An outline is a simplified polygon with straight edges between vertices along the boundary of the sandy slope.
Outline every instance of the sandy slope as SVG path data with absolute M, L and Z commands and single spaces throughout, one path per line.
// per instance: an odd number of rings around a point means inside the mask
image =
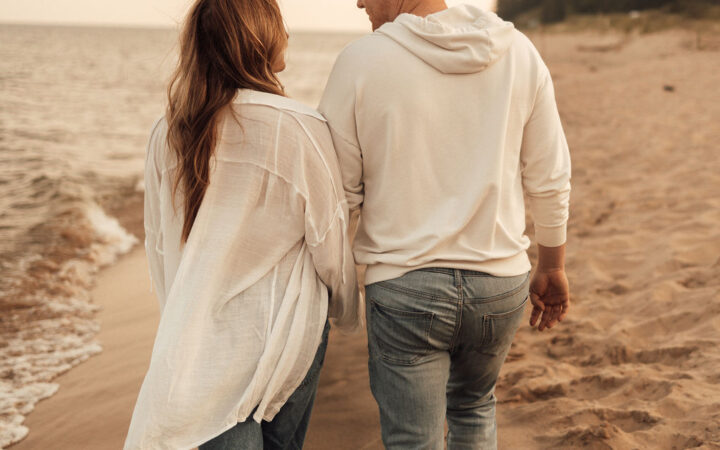
M 717 153 L 720 140 L 720 55 L 711 41 L 703 51 L 696 49 L 696 36 L 681 31 L 624 40 L 616 36 L 564 35 L 533 36 L 553 72 L 560 106 L 573 154 L 574 180 L 568 259 L 574 304 L 569 320 L 552 332 L 540 334 L 523 324 L 502 374 L 497 391 L 500 448 L 507 449 L 575 448 L 624 449 L 720 448 L 720 160 Z M 31 435 L 14 449 L 119 449 L 128 424 L 132 406 L 147 364 L 157 319 L 142 252 L 137 251 L 103 274 L 94 296 L 103 307 L 100 339 L 106 351 L 60 378 L 61 390 L 55 397 L 41 403 L 28 419 Z M 377 410 L 368 389 L 365 340 L 333 334 L 306 449 L 380 449 Z

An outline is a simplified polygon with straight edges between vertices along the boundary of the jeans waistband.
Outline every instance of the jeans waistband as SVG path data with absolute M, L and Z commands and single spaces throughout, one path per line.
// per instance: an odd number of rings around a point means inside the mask
M 454 276 L 459 273 L 462 276 L 474 276 L 479 277 L 483 276 L 488 277 L 493 277 L 489 273 L 475 271 L 464 269 L 440 268 L 434 268 L 422 268 L 417 270 L 420 271 L 437 273 L 448 274 L 446 275 Z

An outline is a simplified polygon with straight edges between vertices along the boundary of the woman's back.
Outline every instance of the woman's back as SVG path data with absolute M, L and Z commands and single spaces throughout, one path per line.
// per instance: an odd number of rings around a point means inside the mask
M 262 251 L 251 260 L 239 261 L 234 270 L 250 280 L 266 273 L 305 236 L 305 200 L 312 197 L 308 219 L 316 239 L 325 232 L 340 207 L 338 201 L 344 197 L 331 141 L 324 119 L 314 110 L 290 99 L 254 91 L 242 90 L 220 121 L 210 184 L 198 217 L 211 213 L 219 219 L 203 226 L 197 218 L 186 245 L 181 245 L 182 219 L 182 189 L 177 190 L 174 204 L 171 193 L 178 171 L 176 155 L 167 148 L 166 140 L 167 126 L 163 118 L 155 125 L 148 149 L 148 163 L 146 169 L 146 230 L 149 235 L 160 233 L 165 271 L 161 280 L 155 280 L 162 303 L 175 276 L 183 251 L 189 251 L 197 244 L 205 251 L 227 246 L 228 239 L 237 240 L 236 233 L 241 230 L 242 249 L 238 249 L 239 253 L 254 252 L 254 246 Z
M 178 166 L 166 143 L 167 126 L 163 120 L 157 124 L 150 142 L 146 172 L 146 246 L 158 296 L 163 311 L 150 369 L 142 389 L 128 441 L 142 447 L 160 441 L 174 448 L 198 445 L 254 413 L 255 420 L 270 420 L 305 375 L 318 347 L 328 310 L 328 285 L 333 289 L 330 311 L 346 325 L 358 322 L 358 300 L 355 291 L 354 267 L 345 236 L 347 209 L 332 142 L 323 117 L 312 110 L 288 98 L 242 89 L 219 122 L 217 141 L 210 174 L 210 182 L 186 243 L 181 242 L 183 218 L 180 187 L 174 205 L 171 196 Z

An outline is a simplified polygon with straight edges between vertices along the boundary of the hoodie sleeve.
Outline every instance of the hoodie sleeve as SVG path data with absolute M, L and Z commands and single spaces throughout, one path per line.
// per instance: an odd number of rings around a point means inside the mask
M 571 167 L 570 154 L 558 111 L 552 81 L 549 73 L 546 71 L 538 89 L 530 117 L 524 128 L 521 153 L 523 185 L 529 198 L 530 209 L 535 223 L 535 234 L 538 244 L 547 247 L 555 247 L 563 245 L 566 241 L 569 206 Z
M 356 99 L 352 73 L 345 63 L 346 59 L 341 55 L 338 59 L 329 78 L 324 94 L 318 109 L 327 119 L 336 153 L 340 166 L 344 189 L 350 210 L 360 208 L 364 199 L 363 168 L 363 159 L 357 135 L 355 111 Z

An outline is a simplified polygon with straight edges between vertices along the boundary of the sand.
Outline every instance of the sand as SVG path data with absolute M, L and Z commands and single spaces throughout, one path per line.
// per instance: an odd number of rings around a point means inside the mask
M 144 250 L 138 247 L 118 263 L 102 272 L 92 294 L 102 309 L 99 315 L 101 330 L 97 337 L 103 347 L 102 353 L 54 380 L 62 386 L 56 395 L 38 404 L 25 423 L 31 430 L 28 437 L 11 448 L 19 450 L 29 449 L 88 449 L 97 450 L 121 448 L 130 422 L 133 407 L 149 362 L 156 328 L 159 320 L 157 302 L 150 290 L 150 284 Z M 333 332 L 321 381 L 323 388 L 318 398 L 306 448 L 345 449 L 348 442 L 358 443 L 350 448 L 381 448 L 377 409 L 367 386 L 366 352 L 364 346 L 364 336 L 349 337 Z
M 150 281 L 143 248 L 137 248 L 115 265 L 103 271 L 98 278 L 98 283 L 92 294 L 102 309 L 99 315 L 101 330 L 97 337 L 104 349 L 100 354 L 55 380 L 61 387 L 56 395 L 38 405 L 25 422 L 30 429 L 28 437 L 11 448 L 16 449 L 121 449 L 130 421 L 133 407 L 149 361 L 159 317 L 158 305 L 150 291 Z
M 521 328 L 499 382 L 499 425 L 503 448 L 568 448 L 625 449 L 720 448 L 720 161 L 716 155 L 720 138 L 719 44 L 701 36 L 702 50 L 694 33 L 676 31 L 641 37 L 579 35 L 571 36 L 533 36 L 554 75 L 557 95 L 573 157 L 574 171 L 567 268 L 572 288 L 573 308 L 567 321 L 549 333 L 537 333 L 526 327 Z
M 537 34 L 532 36 L 553 72 L 559 105 L 573 155 L 574 173 L 567 267 L 572 289 L 573 308 L 567 321 L 549 332 L 540 333 L 524 324 L 518 334 L 497 386 L 500 449 L 547 449 L 551 448 L 638 449 L 720 448 L 720 160 L 716 155 L 720 138 L 720 60 L 717 43 L 689 32 L 673 31 L 647 36 Z M 150 288 L 142 250 L 135 251 L 101 275 L 94 296 L 103 309 L 100 314 L 102 353 L 57 379 L 61 387 L 57 395 L 40 403 L 27 420 L 31 435 L 13 449 L 116 449 L 121 446 L 139 387 L 148 363 L 157 320 L 157 307 Z M 350 338 L 333 333 L 307 442 L 307 449 L 380 449 L 378 413 L 368 388 L 365 337 Z

